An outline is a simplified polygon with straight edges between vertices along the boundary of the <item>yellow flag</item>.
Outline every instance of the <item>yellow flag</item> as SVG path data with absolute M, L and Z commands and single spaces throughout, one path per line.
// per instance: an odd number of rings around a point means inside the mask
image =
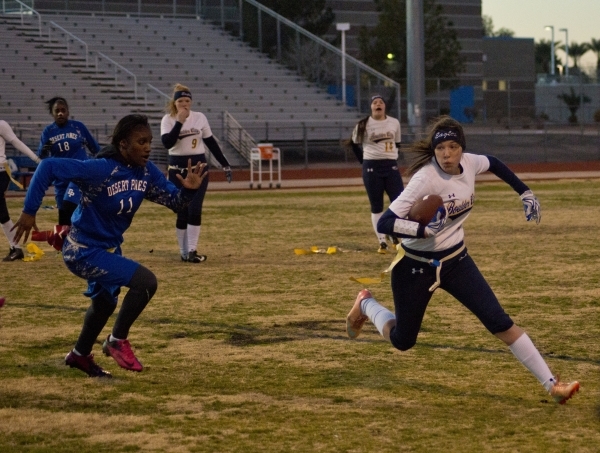
M 38 246 L 33 243 L 28 243 L 26 247 L 27 251 L 27 257 L 26 255 L 22 260 L 27 262 L 40 260 L 44 253 Z
M 350 280 L 355 281 L 364 285 L 369 285 L 382 283 L 382 282 L 386 275 L 388 275 L 396 264 L 404 257 L 405 253 L 404 249 L 399 245 L 397 247 L 397 253 L 394 259 L 385 271 L 382 272 L 379 278 L 359 277 L 350 277 Z

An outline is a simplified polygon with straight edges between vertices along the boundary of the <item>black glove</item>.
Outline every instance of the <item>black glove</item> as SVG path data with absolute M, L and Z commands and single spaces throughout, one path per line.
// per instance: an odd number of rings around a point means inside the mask
M 52 143 L 48 141 L 48 142 L 45 143 L 40 152 L 40 156 L 39 154 L 40 159 L 44 159 L 50 157 L 51 157 Z

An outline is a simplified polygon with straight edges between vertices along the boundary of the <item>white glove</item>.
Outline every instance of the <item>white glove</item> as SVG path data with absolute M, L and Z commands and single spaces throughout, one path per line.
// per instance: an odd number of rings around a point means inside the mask
M 538 200 L 532 192 L 531 190 L 526 190 L 520 197 L 523 203 L 524 213 L 527 221 L 535 220 L 538 225 L 541 220 L 541 208 Z
M 445 207 L 441 205 L 438 209 L 428 225 L 424 228 L 424 234 L 425 238 L 434 236 L 442 230 L 445 225 L 447 218 L 447 213 Z
M 223 168 L 223 169 L 225 173 L 228 183 L 231 183 L 232 181 L 232 172 L 230 167 L 228 166 L 226 167 Z

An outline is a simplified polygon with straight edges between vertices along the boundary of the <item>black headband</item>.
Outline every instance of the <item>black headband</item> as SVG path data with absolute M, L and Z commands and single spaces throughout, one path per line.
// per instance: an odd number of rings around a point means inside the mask
M 187 91 L 176 91 L 174 94 L 173 98 L 175 101 L 180 98 L 183 97 L 187 97 L 191 99 L 192 99 L 192 97 L 191 92 Z
M 464 150 L 466 147 L 466 145 L 463 134 L 462 136 L 456 128 L 439 128 L 434 132 L 431 142 L 431 147 L 434 151 L 437 145 L 445 141 L 452 140 L 459 144 Z

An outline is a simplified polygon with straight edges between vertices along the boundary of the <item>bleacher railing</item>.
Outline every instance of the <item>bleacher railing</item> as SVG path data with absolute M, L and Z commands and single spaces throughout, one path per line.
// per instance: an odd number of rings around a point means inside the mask
M 369 114 L 370 95 L 375 92 L 383 95 L 388 102 L 390 115 L 395 116 L 401 120 L 401 92 L 399 83 L 347 54 L 328 42 L 307 31 L 294 23 L 254 0 L 208 0 L 160 2 L 149 0 L 142 0 L 118 3 L 102 0 L 71 0 L 35 1 L 31 0 L 32 7 L 36 5 L 37 10 L 43 13 L 67 11 L 77 14 L 115 14 L 131 16 L 188 17 L 202 17 L 218 24 L 225 29 L 237 29 L 238 36 L 287 67 L 296 71 L 311 82 L 325 88 L 341 101 L 345 98 L 347 106 Z M 342 58 L 346 61 L 346 96 L 342 96 Z
M 229 112 L 225 111 L 223 114 L 223 134 L 227 142 L 250 164 L 251 159 L 251 149 L 257 147 L 257 142 L 240 124 Z
M 26 16 L 37 16 L 38 30 L 39 36 L 42 36 L 42 32 L 41 15 L 30 6 L 18 0 L 2 0 L 1 4 L 2 8 L 2 14 L 19 14 L 21 18 L 21 25 L 24 25 L 24 20 Z
M 52 21 L 50 21 L 48 29 L 48 41 L 51 42 L 52 40 L 52 27 L 57 28 L 65 34 L 66 42 L 67 53 L 70 54 L 71 49 L 70 48 L 70 44 L 71 40 L 76 41 L 82 44 L 85 49 L 85 53 L 86 67 L 88 66 L 89 62 L 89 49 L 87 43 L 82 40 L 70 32 L 65 29 L 61 26 Z
M 344 75 L 346 83 L 346 102 L 349 107 L 355 107 L 358 111 L 370 113 L 370 97 L 374 92 L 383 95 L 389 105 L 389 114 L 401 120 L 401 91 L 399 83 L 342 51 L 336 47 L 254 0 L 241 0 L 239 15 L 239 36 L 261 51 L 268 54 L 282 64 L 295 70 L 309 81 L 328 88 L 329 93 L 336 95 L 338 99 L 345 99 L 341 92 Z M 345 60 L 346 74 L 342 74 L 342 60 Z

